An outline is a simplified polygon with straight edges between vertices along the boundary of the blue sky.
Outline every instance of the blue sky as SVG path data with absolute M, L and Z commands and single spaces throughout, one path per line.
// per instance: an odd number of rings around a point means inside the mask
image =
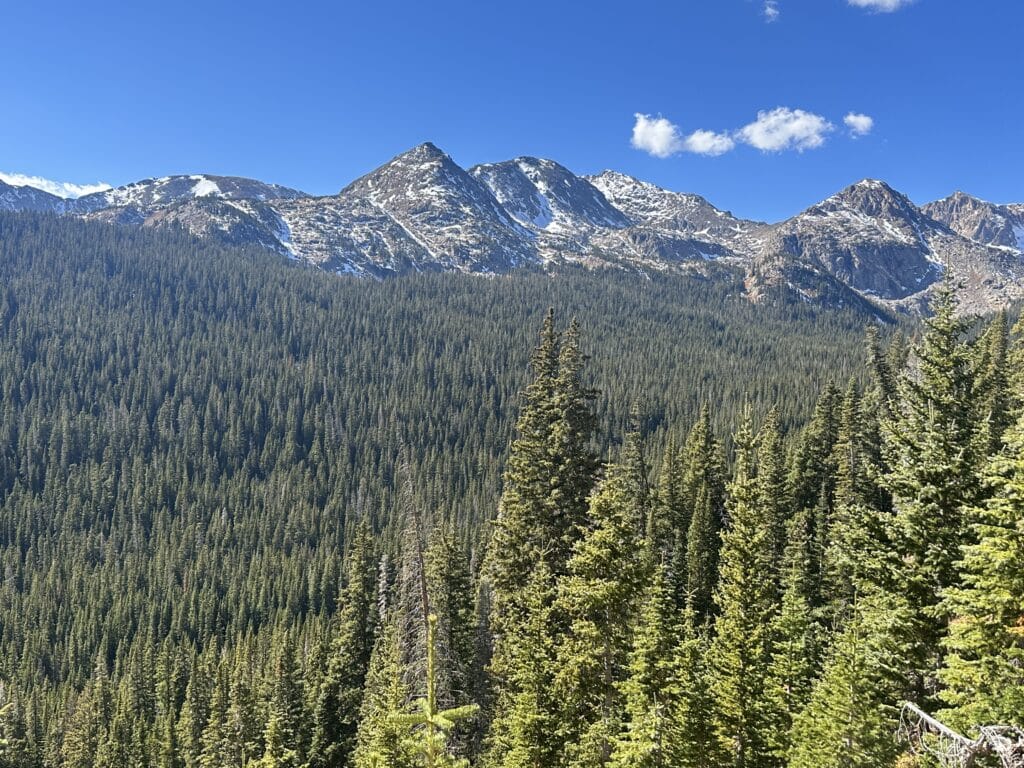
M 522 155 L 549 156 L 581 174 L 613 168 L 680 191 L 695 191 L 739 215 L 770 220 L 785 217 L 861 177 L 882 177 L 920 203 L 960 189 L 999 202 L 1024 201 L 1024 3 L 1019 0 L 744 0 L 451 2 L 230 2 L 116 3 L 98 2 L 5 3 L 0 76 L 0 170 L 80 183 L 103 181 L 117 185 L 148 176 L 193 172 L 245 175 L 326 195 L 416 143 L 432 140 L 464 166 Z

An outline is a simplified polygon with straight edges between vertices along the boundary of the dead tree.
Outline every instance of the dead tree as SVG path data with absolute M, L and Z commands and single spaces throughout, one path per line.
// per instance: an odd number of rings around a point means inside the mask
M 959 733 L 923 711 L 912 703 L 906 702 L 902 708 L 898 735 L 915 755 L 927 754 L 936 759 L 942 768 L 975 768 L 984 757 L 998 758 L 1001 768 L 1024 768 L 1024 730 L 1015 726 L 997 725 L 985 725 L 978 727 L 978 737 L 971 739 Z

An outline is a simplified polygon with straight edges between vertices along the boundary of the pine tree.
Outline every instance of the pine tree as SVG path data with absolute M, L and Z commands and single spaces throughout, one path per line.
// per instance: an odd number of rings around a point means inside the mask
M 641 545 L 646 524 L 646 471 L 637 433 L 632 434 L 623 453 L 624 463 L 616 467 L 591 499 L 588 527 L 568 563 L 568 574 L 559 582 L 555 613 L 566 621 L 567 631 L 557 650 L 555 689 L 560 707 L 560 735 L 565 742 L 564 766 L 597 766 L 606 763 L 619 728 L 620 697 L 618 687 L 625 678 L 635 609 L 646 579 L 648 565 L 645 548 Z
M 738 768 L 758 768 L 775 765 L 771 747 L 771 717 L 762 693 L 768 680 L 770 661 L 770 627 L 775 609 L 775 577 L 772 571 L 773 558 L 771 528 L 760 502 L 757 478 L 754 474 L 755 456 L 754 438 L 750 418 L 747 414 L 735 437 L 736 465 L 733 479 L 729 487 L 728 526 L 723 530 L 719 583 L 715 597 L 718 614 L 716 633 L 710 650 L 716 731 L 731 767 Z
M 309 763 L 310 768 L 340 768 L 347 765 L 354 747 L 364 684 L 373 646 L 373 623 L 375 575 L 373 546 L 369 525 L 365 521 L 360 524 L 348 555 L 345 584 L 339 597 L 340 612 L 329 651 L 325 673 L 321 682 L 315 705 Z
M 945 644 L 948 654 L 940 677 L 946 686 L 940 696 L 948 707 L 947 714 L 952 724 L 966 731 L 980 724 L 1009 723 L 1024 727 L 1024 419 L 1023 415 L 1009 431 L 1003 451 L 988 462 L 984 475 L 985 489 L 990 496 L 981 507 L 971 510 L 974 531 L 973 542 L 964 548 L 962 564 L 963 583 L 946 591 L 947 605 L 953 617 Z
M 675 720 L 679 696 L 675 653 L 681 639 L 678 623 L 675 617 L 676 609 L 664 565 L 655 567 L 643 598 L 628 664 L 629 677 L 618 685 L 625 702 L 625 722 L 615 741 L 609 765 L 615 768 L 662 768 L 673 764 L 673 752 L 680 739 Z
M 885 425 L 886 460 L 891 469 L 884 479 L 896 506 L 900 550 L 904 561 L 904 587 L 918 611 L 914 665 L 916 677 L 911 695 L 925 705 L 924 697 L 935 695 L 938 686 L 935 675 L 941 663 L 940 643 L 948 621 L 942 601 L 943 592 L 958 582 L 959 547 L 971 538 L 963 516 L 965 507 L 976 502 L 978 496 L 976 427 L 972 400 L 973 380 L 969 349 L 964 341 L 965 323 L 956 317 L 952 282 L 948 277 L 937 297 L 934 316 L 927 320 L 928 330 L 916 352 L 917 373 L 901 378 L 902 407 Z
M 427 619 L 427 659 L 424 684 L 425 696 L 414 703 L 412 708 L 420 711 L 407 714 L 395 713 L 390 717 L 395 724 L 413 729 L 413 734 L 404 740 L 408 752 L 414 756 L 415 764 L 428 768 L 469 768 L 468 759 L 454 757 L 449 745 L 449 739 L 451 732 L 459 722 L 475 716 L 479 708 L 474 703 L 441 710 L 437 700 L 436 672 L 437 667 L 436 634 L 438 621 L 436 615 L 430 614 Z
M 812 591 L 809 582 L 809 533 L 808 512 L 802 509 L 787 525 L 788 543 L 783 560 L 781 606 L 771 626 L 772 657 L 768 685 L 763 695 L 772 711 L 772 743 L 774 751 L 780 761 L 785 761 L 790 748 L 789 739 L 794 719 L 807 703 L 817 666 L 817 626 L 814 619 L 810 596 Z
M 680 588 L 680 604 L 687 604 L 700 620 L 705 620 L 714 613 L 713 595 L 718 576 L 718 559 L 720 543 L 720 531 L 724 515 L 725 495 L 724 469 L 719 446 L 712 433 L 708 409 L 704 408 L 698 421 L 689 435 L 685 449 L 686 463 L 685 485 L 687 502 L 690 506 L 690 521 L 685 539 L 686 547 L 678 547 L 672 569 Z
M 815 683 L 808 706 L 797 716 L 793 729 L 789 768 L 875 768 L 892 765 L 900 749 L 895 739 L 901 690 L 905 684 L 901 677 L 905 659 L 905 640 L 910 611 L 905 601 L 894 595 L 878 592 L 872 595 L 860 596 L 852 604 L 851 615 L 832 648 L 820 679 Z

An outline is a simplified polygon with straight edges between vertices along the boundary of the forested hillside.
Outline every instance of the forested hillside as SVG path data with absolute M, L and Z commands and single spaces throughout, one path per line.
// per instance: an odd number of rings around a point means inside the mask
M 21 214 L 0 216 L 0 764 L 22 767 L 417 766 L 732 766 L 750 768 L 894 765 L 902 750 L 894 738 L 899 701 L 910 698 L 965 731 L 981 723 L 1020 722 L 1024 704 L 1024 501 L 1021 353 L 1002 317 L 983 327 L 957 321 L 948 292 L 912 348 L 867 317 L 793 305 L 751 305 L 729 281 L 587 272 L 490 278 L 432 274 L 373 284 L 302 269 L 266 252 L 231 250 L 182 236 Z

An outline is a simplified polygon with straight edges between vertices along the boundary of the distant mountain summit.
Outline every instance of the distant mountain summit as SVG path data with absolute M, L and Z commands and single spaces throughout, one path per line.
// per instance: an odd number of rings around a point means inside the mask
M 966 238 L 988 245 L 1024 251 L 1024 204 L 1008 205 L 994 204 L 958 191 L 948 197 L 927 204 L 921 209 L 928 215 Z
M 379 278 L 417 271 L 456 271 L 497 275 L 525 268 L 556 270 L 566 265 L 651 272 L 693 272 L 709 277 L 733 275 L 753 301 L 797 300 L 832 305 L 856 305 L 869 310 L 919 311 L 948 266 L 961 282 L 964 311 L 984 311 L 1024 297 L 1024 204 L 995 205 L 959 192 L 921 207 L 883 181 L 865 178 L 787 220 L 773 224 L 740 219 L 696 194 L 675 192 L 612 170 L 581 177 L 551 159 L 524 157 L 464 169 L 429 141 L 414 147 L 344 187 L 337 195 L 313 197 L 294 189 L 245 178 L 201 174 L 161 177 L 66 200 L 39 190 L 0 183 L 0 209 L 42 211 L 81 216 L 124 226 L 176 227 L 230 244 L 261 246 L 327 271 Z
M 17 211 L 22 210 L 29 211 L 63 213 L 66 211 L 68 201 L 63 198 L 30 186 L 20 186 L 12 185 L 0 180 L 0 210 Z

